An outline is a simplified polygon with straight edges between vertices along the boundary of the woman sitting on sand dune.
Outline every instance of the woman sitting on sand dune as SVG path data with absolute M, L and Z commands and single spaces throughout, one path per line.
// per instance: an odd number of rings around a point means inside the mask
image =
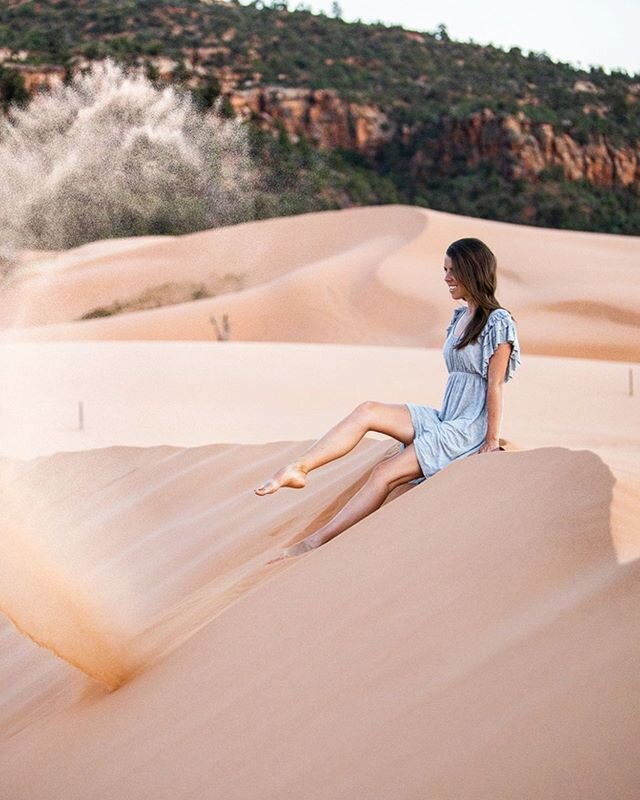
M 383 459 L 375 465 L 366 482 L 330 521 L 303 540 L 284 550 L 280 556 L 269 563 L 304 553 L 325 543 L 380 507 L 391 491 L 404 484 L 420 483 L 454 461 L 476 453 L 488 453 L 499 449 L 499 430 L 502 414 L 502 384 L 511 378 L 520 361 L 518 336 L 513 317 L 496 299 L 496 258 L 488 246 L 475 237 L 455 240 L 447 249 L 444 259 L 444 279 L 451 297 L 466 302 L 454 310 L 443 348 L 444 359 L 449 373 L 441 410 L 415 403 L 395 404 L 367 401 L 360 404 L 345 418 L 333 427 L 295 462 L 286 465 L 255 491 L 259 495 L 271 494 L 282 487 L 303 488 L 308 472 L 350 452 L 369 430 L 384 433 L 402 442 L 400 451 Z

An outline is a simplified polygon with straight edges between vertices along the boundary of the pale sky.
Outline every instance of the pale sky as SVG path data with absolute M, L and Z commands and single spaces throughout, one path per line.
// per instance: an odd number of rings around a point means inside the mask
M 522 3 L 511 0 L 451 0 L 447 2 L 432 2 L 419 0 L 339 0 L 343 19 L 350 21 L 360 18 L 364 22 L 380 21 L 386 24 L 399 24 L 408 29 L 434 32 L 440 23 L 445 24 L 451 39 L 466 42 L 471 39 L 478 44 L 489 44 L 506 49 L 512 46 L 519 46 L 525 54 L 529 51 L 545 52 L 555 61 L 559 60 L 587 69 L 593 64 L 607 69 L 622 69 L 631 74 L 640 74 L 640 47 L 637 42 L 640 29 L 640 0 L 538 0 Z M 301 1 L 316 13 L 321 10 L 331 15 L 332 0 L 289 0 L 289 8 L 294 9 Z

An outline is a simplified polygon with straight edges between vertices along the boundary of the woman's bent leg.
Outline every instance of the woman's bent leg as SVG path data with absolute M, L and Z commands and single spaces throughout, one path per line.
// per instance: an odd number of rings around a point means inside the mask
M 372 401 L 365 401 L 357 406 L 350 414 L 334 426 L 296 461 L 285 466 L 255 491 L 259 495 L 273 493 L 283 486 L 294 488 L 304 488 L 306 474 L 312 470 L 344 455 L 353 449 L 366 433 L 371 430 L 387 434 L 397 439 L 406 445 L 412 442 L 415 434 L 409 411 L 405 404 L 389 404 Z
M 357 406 L 354 411 L 332 428 L 300 457 L 300 462 L 308 472 L 342 456 L 351 451 L 369 430 L 387 434 L 407 444 L 412 443 L 414 436 L 414 429 L 408 409 L 403 405 L 366 401 Z

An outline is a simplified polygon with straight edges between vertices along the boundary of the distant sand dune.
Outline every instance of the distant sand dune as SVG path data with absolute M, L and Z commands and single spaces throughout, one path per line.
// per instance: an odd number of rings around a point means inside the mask
M 640 362 L 637 312 L 633 298 L 640 295 L 640 242 L 639 238 L 526 227 L 405 206 L 384 206 L 309 214 L 250 223 L 176 237 L 146 237 L 98 242 L 60 254 L 56 259 L 32 263 L 23 277 L 18 273 L 0 292 L 1 341 L 88 339 L 216 339 L 210 317 L 229 316 L 232 341 L 301 341 L 438 347 L 453 306 L 443 284 L 442 257 L 448 243 L 463 236 L 480 236 L 492 247 L 499 261 L 499 300 L 516 315 L 523 345 L 532 353 Z M 216 296 L 77 322 L 90 311 L 117 303 L 134 306 L 157 286 L 175 283 L 175 297 L 185 282 L 203 286 Z
M 547 304 L 546 309 L 553 311 L 567 312 L 585 317 L 594 318 L 599 318 L 616 323 L 631 326 L 640 327 L 640 312 L 628 308 L 624 308 L 592 300 L 575 300 Z

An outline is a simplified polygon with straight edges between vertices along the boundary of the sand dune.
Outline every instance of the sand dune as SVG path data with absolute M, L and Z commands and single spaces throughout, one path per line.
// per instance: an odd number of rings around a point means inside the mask
M 402 206 L 384 206 L 301 215 L 293 218 L 261 221 L 178 237 L 154 237 L 97 242 L 36 263 L 22 278 L 18 272 L 0 294 L 0 318 L 5 328 L 0 340 L 131 339 L 216 339 L 216 332 L 209 317 L 229 317 L 231 340 L 321 342 L 441 347 L 441 330 L 451 317 L 451 302 L 442 283 L 442 257 L 448 243 L 462 236 L 477 236 L 491 244 L 500 265 L 498 298 L 514 313 L 529 353 L 634 361 L 640 361 L 640 330 L 636 299 L 640 294 L 640 239 L 633 237 L 533 228 Z M 83 314 L 115 303 L 173 302 L 182 294 L 184 302 L 78 322 Z M 218 296 L 187 301 L 200 284 Z
M 392 501 L 332 542 L 275 572 L 198 631 L 188 641 L 113 694 L 89 698 L 8 740 L 0 754 L 5 790 L 12 797 L 196 797 L 213 790 L 226 797 L 399 797 L 609 796 L 634 798 L 638 788 L 635 752 L 639 729 L 640 562 L 619 566 L 611 544 L 608 514 L 614 480 L 608 469 L 591 452 L 542 447 L 535 451 L 491 454 L 461 461 Z M 291 512 L 294 495 L 270 500 Z M 333 469 L 347 477 L 355 461 L 345 460 Z M 471 518 L 460 506 L 461 495 L 475 508 Z M 155 584 L 149 579 L 139 597 L 146 598 Z
M 314 440 L 363 400 L 372 399 L 390 403 L 419 402 L 440 407 L 447 373 L 441 351 L 429 349 L 281 343 L 201 342 L 53 342 L 5 345 L 0 350 L 0 374 L 14 376 L 0 396 L 0 457 L 27 459 L 68 451 L 89 451 L 112 446 L 150 448 L 162 446 L 200 447 L 214 443 L 266 445 L 278 441 Z M 518 370 L 518 380 L 506 385 L 501 433 L 517 450 L 553 446 L 590 449 L 606 463 L 630 497 L 640 493 L 640 418 L 637 395 L 629 392 L 629 374 L 638 381 L 640 366 L 615 362 L 529 355 Z M 632 516 L 614 530 L 616 542 L 627 541 L 625 558 L 640 555 L 640 543 Z M 78 403 L 82 401 L 83 427 L 79 429 Z M 367 437 L 390 439 L 372 432 Z
M 389 798 L 638 797 L 640 780 L 635 754 L 640 727 L 640 574 L 640 450 L 637 238 L 524 228 L 406 207 L 378 207 L 265 221 L 179 237 L 150 237 L 98 242 L 58 255 L 24 252 L 22 268 L 0 290 L 0 484 L 0 609 L 0 797 L 12 800 L 111 798 Z M 442 251 L 459 235 L 480 235 L 497 251 L 501 271 L 498 296 L 517 318 L 524 362 L 507 387 L 501 433 L 507 450 L 455 462 L 423 484 L 393 493 L 379 510 L 313 553 L 269 567 L 267 560 L 323 523 L 358 489 L 375 463 L 399 445 L 372 431 L 349 454 L 311 474 L 306 488 L 258 498 L 252 488 L 363 400 L 440 404 L 447 374 L 440 349 L 453 306 L 442 284 Z M 78 316 L 115 302 L 169 304 L 80 322 Z M 209 315 L 230 315 L 232 341 L 215 341 Z M 188 300 L 203 282 L 218 297 Z
M 3 544 L 0 571 L 4 609 L 20 629 L 109 688 L 115 688 L 180 644 L 241 591 L 245 591 L 265 568 L 265 550 L 314 526 L 338 504 L 336 497 L 352 493 L 361 484 L 363 475 L 389 448 L 389 444 L 366 439 L 338 470 L 329 468 L 304 494 L 286 503 L 266 503 L 252 492 L 262 474 L 305 449 L 305 443 L 290 443 L 278 447 L 213 445 L 196 448 L 105 448 L 86 452 L 59 454 L 29 462 L 5 462 L 4 484 L 12 487 L 3 494 L 3 504 L 12 529 Z M 30 603 L 22 604 L 27 583 Z
M 6 616 L 0 616 L 0 683 L 2 690 L 0 701 L 0 737 L 3 741 L 15 735 L 46 715 L 54 713 L 77 702 L 84 697 L 86 692 L 95 692 L 97 687 L 83 672 L 70 669 L 68 661 L 52 657 L 50 650 L 34 645 L 28 635 L 20 633 Z

